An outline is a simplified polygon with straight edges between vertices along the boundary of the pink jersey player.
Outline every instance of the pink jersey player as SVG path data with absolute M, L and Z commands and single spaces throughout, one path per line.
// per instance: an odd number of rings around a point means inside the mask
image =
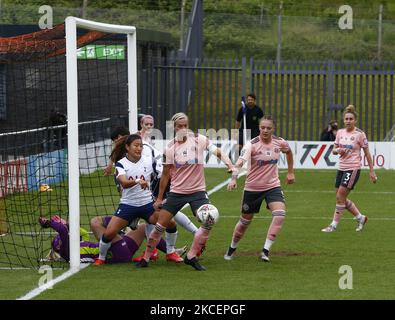
M 230 159 L 217 148 L 211 144 L 207 138 L 201 135 L 188 132 L 188 117 L 183 113 L 176 113 L 172 119 L 176 135 L 175 139 L 171 141 L 164 153 L 163 171 L 160 183 L 160 190 L 155 205 L 160 209 L 158 222 L 149 237 L 144 257 L 136 266 L 139 267 L 147 267 L 149 259 L 161 236 L 168 224 L 177 213 L 188 202 L 193 212 L 196 216 L 196 212 L 200 207 L 210 203 L 208 196 L 205 190 L 205 183 L 203 165 L 203 152 L 207 149 L 224 162 L 231 171 L 235 170 Z M 203 224 L 196 232 L 190 249 L 184 260 L 185 263 L 191 266 L 196 270 L 201 271 L 206 270 L 198 261 L 197 257 L 206 244 L 212 225 L 204 221 L 199 221 Z M 171 177 L 170 190 L 164 202 L 164 192 Z
M 270 249 L 281 229 L 285 216 L 285 201 L 283 193 L 281 189 L 278 173 L 278 163 L 281 152 L 286 154 L 288 169 L 288 173 L 286 179 L 286 183 L 292 184 L 295 180 L 293 169 L 293 154 L 287 142 L 283 139 L 273 135 L 275 124 L 273 119 L 269 116 L 264 116 L 259 123 L 260 135 L 249 142 L 245 145 L 235 167 L 240 169 L 247 161 L 248 168 L 242 203 L 240 220 L 236 225 L 233 234 L 231 243 L 224 257 L 227 261 L 233 259 L 238 243 L 242 238 L 253 218 L 254 214 L 259 213 L 262 202 L 265 200 L 268 208 L 272 214 L 272 221 L 267 234 L 266 240 L 261 253 L 261 260 L 265 262 L 269 262 L 269 253 Z M 232 175 L 232 180 L 228 186 L 228 190 L 234 190 L 237 186 L 237 172 Z
M 171 192 L 182 194 L 189 194 L 201 191 L 205 191 L 206 187 L 205 185 L 203 152 L 210 147 L 210 142 L 208 138 L 199 134 L 187 133 L 185 141 L 180 142 L 174 139 L 170 142 L 164 153 L 164 165 L 171 165 L 170 175 L 171 183 L 170 193 Z
M 361 148 L 364 152 L 370 169 L 369 173 L 371 181 L 376 184 L 377 177 L 374 171 L 372 158 L 369 150 L 368 143 L 365 133 L 356 127 L 357 114 L 353 105 L 349 105 L 346 109 L 343 115 L 343 119 L 345 124 L 345 128 L 338 131 L 336 137 L 333 150 L 334 154 L 340 154 L 339 168 L 337 172 L 335 185 L 336 193 L 336 205 L 333 219 L 330 225 L 320 231 L 328 233 L 335 231 L 345 209 L 346 209 L 354 216 L 357 221 L 357 225 L 356 232 L 362 231 L 362 230 L 368 219 L 368 217 L 362 214 L 356 206 L 348 197 L 349 194 L 356 184 L 360 176 L 361 162 Z
M 241 153 L 240 159 L 248 163 L 248 168 L 247 177 L 244 190 L 251 191 L 265 191 L 273 188 L 280 187 L 280 180 L 278 174 L 278 166 L 277 166 L 281 152 L 286 153 L 290 150 L 288 143 L 283 139 L 275 136 L 274 135 L 269 143 L 266 143 L 258 136 L 246 144 Z
M 361 168 L 361 148 L 368 148 L 368 142 L 365 133 L 361 130 L 355 127 L 353 131 L 348 131 L 345 127 L 344 129 L 340 129 L 337 133 L 335 142 L 334 147 L 338 149 L 338 153 L 341 154 L 340 159 L 339 166 L 339 170 L 343 171 L 352 170 L 357 170 Z

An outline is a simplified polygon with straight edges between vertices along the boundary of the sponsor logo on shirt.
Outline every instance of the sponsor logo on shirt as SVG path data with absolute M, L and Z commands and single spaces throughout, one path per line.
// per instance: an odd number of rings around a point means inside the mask
M 178 168 L 185 166 L 198 164 L 198 159 L 196 158 L 189 160 L 182 163 L 183 162 L 179 162 L 175 161 L 175 167 Z
M 343 144 L 339 144 L 339 146 L 340 148 L 353 149 L 353 146 L 351 145 Z
M 278 160 L 276 159 L 272 159 L 270 160 L 259 160 L 257 161 L 257 165 L 259 166 L 274 165 L 278 163 Z

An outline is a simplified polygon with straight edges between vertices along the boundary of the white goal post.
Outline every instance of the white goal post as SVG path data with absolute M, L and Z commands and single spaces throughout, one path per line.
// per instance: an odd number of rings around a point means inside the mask
M 78 85 L 77 62 L 77 27 L 90 30 L 109 33 L 126 34 L 127 38 L 128 98 L 128 110 L 129 126 L 130 132 L 137 132 L 137 59 L 136 36 L 136 28 L 132 26 L 115 25 L 96 22 L 73 17 L 67 17 L 65 21 L 66 45 L 66 59 L 67 91 L 68 153 L 68 172 L 69 214 L 70 252 L 70 269 L 80 269 L 80 203 L 79 180 L 79 146 L 78 111 Z

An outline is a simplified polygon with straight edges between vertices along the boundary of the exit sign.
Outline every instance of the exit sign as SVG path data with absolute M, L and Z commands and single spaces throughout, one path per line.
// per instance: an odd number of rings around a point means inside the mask
M 125 45 L 88 45 L 83 47 L 82 47 L 77 50 L 77 59 L 104 59 L 125 60 Z

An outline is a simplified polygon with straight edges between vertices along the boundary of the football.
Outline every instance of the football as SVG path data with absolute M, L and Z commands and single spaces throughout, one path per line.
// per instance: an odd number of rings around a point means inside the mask
M 39 189 L 41 193 L 42 192 L 50 192 L 54 190 L 47 184 L 41 184 Z
M 219 214 L 218 209 L 213 205 L 209 204 L 205 204 L 198 208 L 197 213 L 196 211 L 198 221 L 205 225 L 209 226 L 213 225 L 217 222 L 219 218 Z

